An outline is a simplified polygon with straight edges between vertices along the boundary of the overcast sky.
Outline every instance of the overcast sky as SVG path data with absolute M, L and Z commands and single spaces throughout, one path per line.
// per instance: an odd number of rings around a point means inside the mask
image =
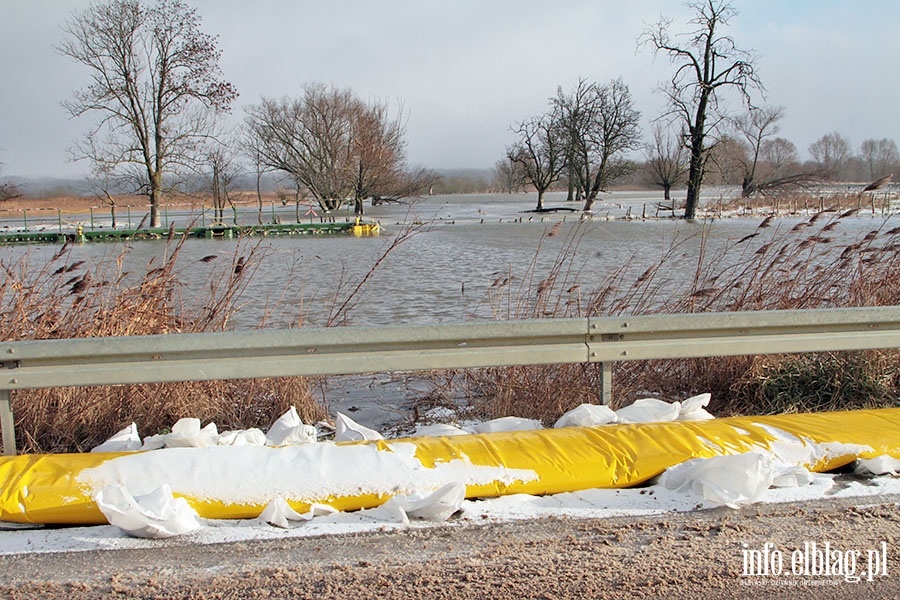
M 654 91 L 672 70 L 667 59 L 636 47 L 637 36 L 663 14 L 677 20 L 672 31 L 686 31 L 689 14 L 679 0 L 380 0 L 187 0 L 202 15 L 204 31 L 219 36 L 224 76 L 239 89 L 234 118 L 243 118 L 243 107 L 258 102 L 261 96 L 296 96 L 304 83 L 318 81 L 353 89 L 358 95 L 404 106 L 407 117 L 408 158 L 411 164 L 437 168 L 491 168 L 512 139 L 510 124 L 543 111 L 558 85 L 568 89 L 581 77 L 600 82 L 622 76 L 644 116 L 644 126 L 662 110 L 662 98 Z M 764 103 L 786 107 L 781 134 L 795 143 L 804 157 L 810 142 L 834 130 L 848 137 L 856 149 L 864 139 L 888 137 L 900 142 L 898 59 L 900 55 L 900 2 L 893 0 L 736 0 L 737 15 L 729 30 L 739 47 L 757 51 L 759 73 L 768 91 Z M 70 119 L 59 103 L 87 82 L 88 72 L 55 52 L 65 19 L 90 4 L 89 0 L 0 0 L 0 158 L 5 176 L 71 176 L 87 173 L 87 164 L 67 162 L 66 148 L 87 129 L 88 121 Z

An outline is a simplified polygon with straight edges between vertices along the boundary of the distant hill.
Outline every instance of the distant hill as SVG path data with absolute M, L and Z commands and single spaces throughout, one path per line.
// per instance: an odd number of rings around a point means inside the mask
M 35 197 L 62 195 L 89 195 L 93 193 L 89 184 L 85 179 L 71 178 L 31 178 L 12 176 L 0 177 L 0 181 L 11 183 L 17 187 L 24 195 Z

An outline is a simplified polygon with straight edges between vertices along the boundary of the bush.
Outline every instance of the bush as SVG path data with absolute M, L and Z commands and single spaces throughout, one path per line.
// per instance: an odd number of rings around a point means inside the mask
M 738 395 L 736 410 L 758 414 L 829 411 L 897 406 L 900 402 L 897 392 L 900 374 L 900 353 L 893 351 L 877 352 L 854 352 L 828 353 L 794 356 L 764 357 L 758 361 L 736 388 Z

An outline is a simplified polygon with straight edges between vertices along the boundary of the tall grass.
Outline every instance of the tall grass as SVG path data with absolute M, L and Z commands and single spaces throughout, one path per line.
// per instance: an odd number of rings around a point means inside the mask
M 900 305 L 900 228 L 890 228 L 887 220 L 876 220 L 868 233 L 859 237 L 845 236 L 844 226 L 857 210 L 827 210 L 817 212 L 795 225 L 771 218 L 763 219 L 752 233 L 716 249 L 708 248 L 708 227 L 698 236 L 672 244 L 660 260 L 635 277 L 626 263 L 602 281 L 593 281 L 578 268 L 578 249 L 589 224 L 569 230 L 549 268 L 543 269 L 546 239 L 560 234 L 559 224 L 547 230 L 530 265 L 524 273 L 504 273 L 491 286 L 490 301 L 497 318 L 506 319 L 691 313 Z M 712 392 L 711 409 L 718 414 L 753 414 L 893 405 L 900 403 L 899 352 L 889 350 L 863 353 L 832 353 L 797 356 L 744 356 L 713 358 L 618 362 L 613 366 L 614 406 L 625 405 L 640 397 L 651 396 L 673 400 L 704 392 Z M 599 386 L 598 365 L 557 365 L 485 369 L 452 376 L 457 388 L 446 385 L 447 375 L 441 380 L 440 393 L 432 396 L 432 402 L 459 406 L 461 396 L 467 409 L 488 416 L 515 415 L 540 419 L 548 424 L 582 402 L 596 402 Z M 686 266 L 682 245 L 695 244 L 700 248 L 699 257 Z M 688 266 L 693 277 L 678 277 Z
M 73 259 L 73 248 L 67 244 L 48 260 L 33 259 L 29 253 L 16 260 L 0 260 L 0 339 L 7 341 L 228 331 L 245 302 L 244 296 L 268 250 L 260 241 L 240 240 L 233 254 L 226 259 L 214 253 L 194 261 L 180 257 L 187 238 L 170 231 L 162 252 L 137 271 L 127 271 L 130 246 L 124 244 L 114 259 L 97 264 Z M 134 420 L 143 435 L 163 431 L 183 416 L 216 422 L 220 429 L 265 428 L 293 405 L 305 423 L 328 418 L 324 401 L 313 394 L 307 377 L 276 378 L 26 390 L 13 392 L 18 450 L 26 452 L 64 452 L 88 450 Z M 356 282 L 342 276 L 333 294 L 327 317 L 327 326 L 346 324 L 352 311 L 364 299 L 366 284 L 391 253 L 429 225 L 406 225 L 386 242 L 367 272 Z M 289 281 L 280 296 L 267 306 L 258 326 L 302 326 L 303 304 L 284 297 L 288 289 L 300 288 Z M 271 314 L 270 305 L 283 306 L 297 314 Z M 195 279 L 204 276 L 198 292 Z M 193 289 L 183 295 L 189 280 Z
M 124 246 L 111 264 L 95 264 L 73 260 L 71 247 L 65 246 L 48 261 L 36 265 L 28 254 L 14 261 L 0 260 L 0 334 L 5 341 L 223 331 L 228 328 L 264 251 L 257 245 L 240 244 L 229 260 L 210 255 L 197 262 L 210 263 L 201 270 L 196 262 L 179 258 L 185 240 L 169 238 L 161 259 L 151 259 L 141 272 L 129 272 L 124 268 L 129 246 Z M 266 427 L 293 404 L 308 423 L 326 416 L 323 406 L 315 400 L 304 378 L 269 379 L 64 388 L 16 391 L 12 395 L 19 450 L 27 452 L 86 451 L 134 420 L 143 434 L 159 433 L 183 416 L 215 421 L 221 428 Z M 203 292 L 187 303 L 181 293 L 186 278 L 207 272 Z

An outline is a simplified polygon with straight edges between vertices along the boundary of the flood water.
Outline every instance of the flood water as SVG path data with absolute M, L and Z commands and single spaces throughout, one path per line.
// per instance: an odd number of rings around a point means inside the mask
M 450 323 L 492 318 L 505 305 L 497 296 L 545 279 L 563 251 L 573 271 L 566 285 L 590 291 L 603 285 L 610 274 L 624 268 L 628 284 L 670 252 L 665 277 L 677 288 L 679 279 L 691 281 L 703 245 L 708 254 L 757 230 L 762 216 L 688 222 L 678 219 L 625 220 L 626 215 L 655 217 L 655 198 L 647 193 L 612 194 L 596 207 L 594 221 L 581 221 L 577 211 L 543 214 L 527 213 L 535 206 L 535 194 L 428 197 L 411 205 L 367 206 L 367 218 L 379 220 L 385 231 L 380 237 L 316 236 L 253 238 L 244 240 L 190 239 L 183 245 L 177 265 L 184 303 L 190 306 L 201 289 L 229 275 L 234 257 L 254 252 L 248 286 L 238 302 L 233 328 L 325 325 L 331 309 L 348 295 L 409 223 L 419 223 L 417 232 L 391 252 L 373 272 L 355 306 L 348 313 L 350 326 Z M 383 430 L 411 418 L 418 383 L 401 375 L 385 374 L 327 379 L 317 389 L 331 414 L 343 411 L 365 426 Z M 133 241 L 125 243 L 93 243 L 74 246 L 68 261 L 86 260 L 89 265 L 114 271 L 117 258 L 124 256 L 124 270 L 142 274 L 161 263 L 167 252 L 165 241 Z M 838 244 L 853 243 L 875 228 L 898 227 L 900 218 L 862 216 L 845 219 L 828 235 Z M 7 264 L 26 254 L 29 264 L 38 269 L 59 249 L 59 245 L 0 247 L 0 257 Z M 806 217 L 779 218 L 778 225 L 766 232 L 789 229 Z M 550 194 L 545 205 L 577 209 L 580 205 L 565 204 L 563 195 Z M 295 208 L 286 206 L 274 215 L 285 223 L 294 218 Z M 751 252 L 765 235 L 741 245 Z M 199 260 L 214 255 L 216 260 Z
M 300 236 L 221 240 L 189 239 L 181 251 L 178 266 L 184 287 L 182 294 L 188 305 L 199 289 L 209 284 L 210 273 L 226 271 L 236 252 L 245 254 L 256 248 L 257 261 L 233 324 L 237 329 L 284 326 L 288 324 L 324 325 L 332 308 L 342 302 L 409 223 L 421 223 L 416 233 L 392 251 L 373 272 L 353 309 L 347 313 L 351 325 L 378 325 L 459 322 L 479 318 L 492 318 L 498 308 L 497 296 L 504 287 L 514 291 L 531 280 L 534 285 L 547 275 L 563 250 L 577 274 L 570 277 L 586 290 L 595 289 L 614 271 L 625 268 L 630 282 L 673 248 L 677 259 L 669 261 L 668 279 L 691 278 L 702 246 L 701 235 L 705 231 L 706 253 L 755 231 L 763 217 L 749 217 L 691 222 L 675 219 L 624 220 L 625 215 L 655 217 L 657 199 L 650 193 L 627 192 L 607 195 L 595 209 L 593 222 L 581 221 L 578 211 L 540 214 L 530 213 L 536 198 L 535 194 L 438 196 L 425 198 L 410 205 L 367 206 L 367 218 L 379 220 L 385 231 L 380 237 L 325 236 Z M 125 255 L 126 270 L 144 273 L 148 264 L 159 265 L 165 254 L 165 241 L 129 241 Z M 123 243 L 93 243 L 74 247 L 70 259 L 111 268 L 123 250 Z M 830 234 L 841 242 L 850 242 L 885 222 L 881 216 L 846 219 Z M 30 261 L 37 265 L 58 250 L 57 246 L 19 246 L 0 249 L 7 260 L 28 252 Z M 575 209 L 581 206 L 565 203 L 563 194 L 549 194 L 544 205 Z M 288 206 L 277 217 L 292 220 L 295 208 Z M 782 227 L 791 226 L 803 217 L 783 218 Z M 199 259 L 213 255 L 219 258 L 203 263 Z M 510 277 L 507 286 L 497 284 Z M 528 273 L 533 263 L 533 279 Z

